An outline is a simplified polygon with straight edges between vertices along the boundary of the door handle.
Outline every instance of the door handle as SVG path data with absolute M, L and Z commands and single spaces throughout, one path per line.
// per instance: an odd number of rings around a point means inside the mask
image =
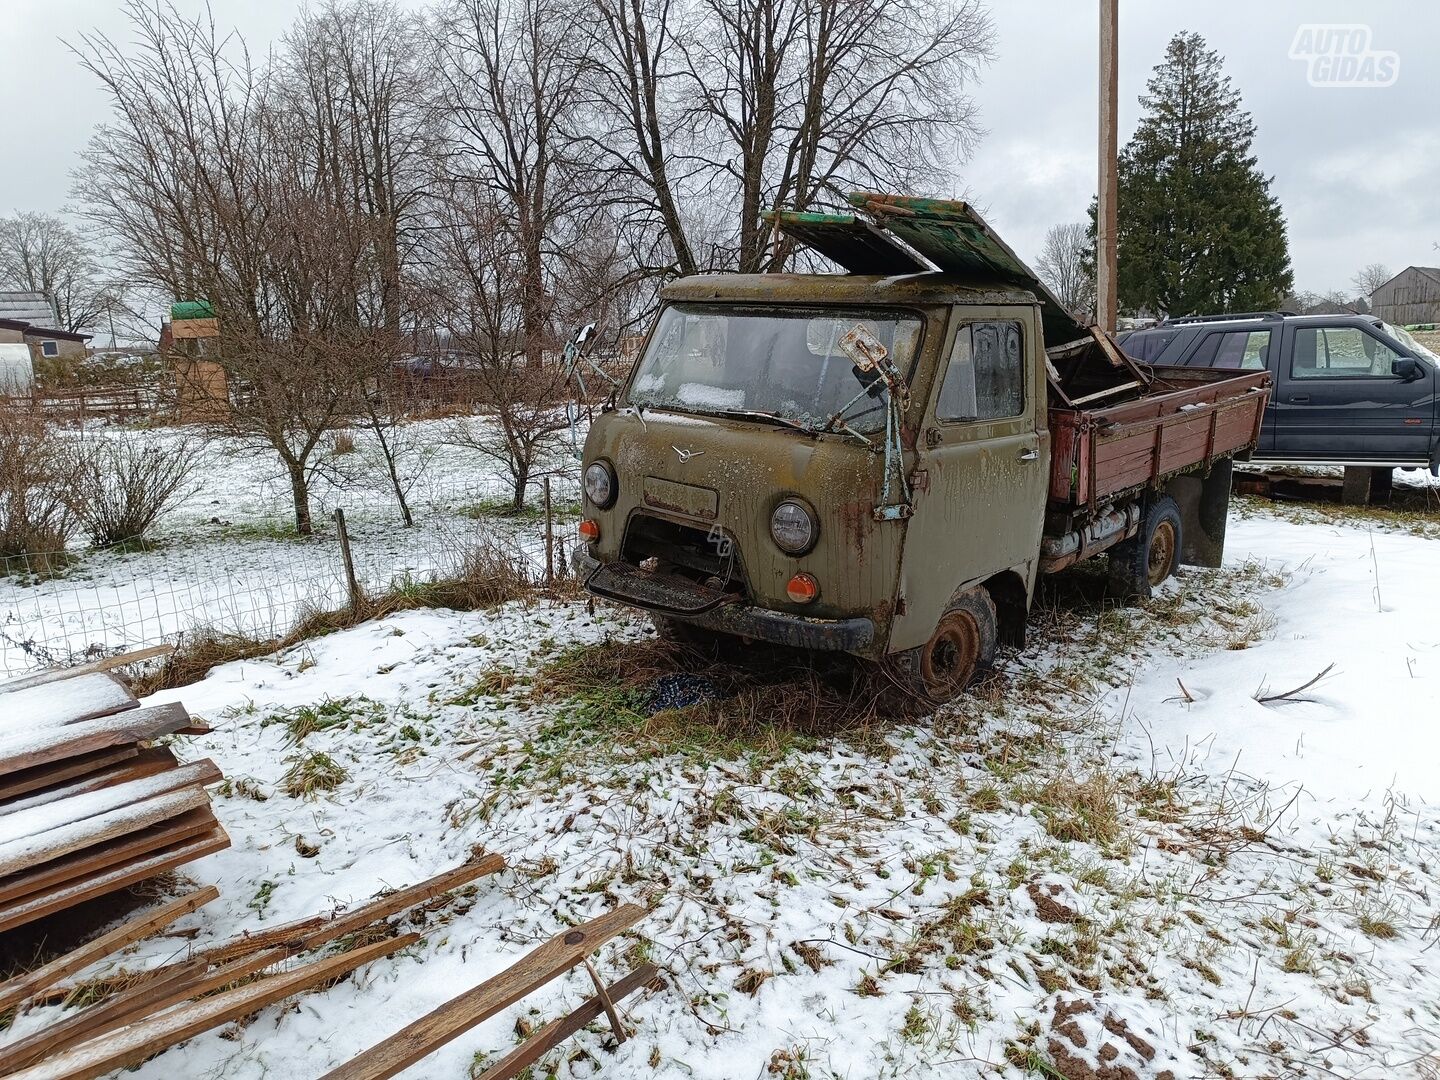
M 1293 403 L 1301 403 L 1310 401 L 1310 395 L 1306 394 L 1307 395 L 1292 395 L 1287 399 Z
M 1023 462 L 1029 462 L 1037 460 L 1039 455 L 1036 449 L 1031 448 L 1022 451 L 1019 455 L 1019 460 Z

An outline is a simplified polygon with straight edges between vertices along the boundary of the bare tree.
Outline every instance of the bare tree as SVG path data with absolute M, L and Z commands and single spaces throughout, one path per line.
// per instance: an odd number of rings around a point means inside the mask
M 1041 280 L 1072 314 L 1087 320 L 1093 316 L 1095 304 L 1095 284 L 1090 255 L 1091 241 L 1084 223 L 1066 223 L 1052 226 L 1046 232 L 1042 249 L 1036 263 L 1036 270 Z
M 761 221 L 760 211 L 776 205 L 802 210 L 841 203 L 846 190 L 870 186 L 899 191 L 940 187 L 956 152 L 965 154 L 979 132 L 976 109 L 964 91 L 990 56 L 994 35 L 977 0 L 598 0 L 588 21 L 588 84 L 599 124 L 591 138 L 616 181 L 620 206 L 663 227 L 671 254 L 662 269 L 684 274 L 723 266 L 752 272 L 786 266 L 793 248 Z M 658 262 L 647 248 L 636 257 L 641 264 Z
M 526 257 L 507 221 L 508 206 L 477 185 L 456 184 L 436 211 L 432 261 L 428 267 L 429 312 L 478 391 L 481 414 L 456 418 L 448 436 L 451 442 L 479 452 L 503 470 L 511 482 L 511 511 L 524 509 L 529 484 L 547 472 L 569 422 L 563 404 L 567 377 L 558 362 L 532 362 L 525 350 L 528 311 L 524 271 Z
M 437 134 L 436 112 L 429 107 L 423 23 L 418 17 L 400 12 L 389 0 L 329 0 L 316 12 L 304 12 L 284 42 L 274 74 L 277 94 L 290 124 L 289 138 L 313 192 L 332 206 L 362 214 L 371 221 L 377 282 L 373 318 L 393 333 L 399 330 L 405 315 L 402 283 L 403 265 L 418 234 L 419 214 Z
M 392 334 L 383 324 L 383 257 L 390 220 L 370 214 L 364 205 L 335 200 L 298 133 L 302 126 L 275 76 L 253 69 L 241 42 L 219 36 L 211 20 L 185 18 L 171 6 L 150 7 L 133 0 L 127 7 L 134 41 L 128 53 L 105 37 L 84 38 L 80 58 L 111 96 L 112 121 L 97 130 L 77 180 L 77 193 L 89 218 L 116 242 L 126 274 L 160 298 L 208 299 L 219 314 L 221 335 L 205 352 L 228 372 L 231 392 L 226 424 L 237 437 L 272 450 L 290 483 L 297 531 L 312 532 L 309 491 L 321 438 L 353 413 L 357 355 L 370 355 L 373 336 Z
M 595 211 L 584 165 L 566 134 L 568 121 L 579 103 L 579 71 L 561 47 L 581 9 L 562 0 L 457 0 L 439 24 L 437 43 L 438 71 L 450 109 L 451 146 L 445 157 L 444 174 L 456 185 L 481 187 L 496 195 L 494 226 L 508 233 L 519 289 L 521 349 L 532 367 L 556 347 L 555 276 L 567 261 L 566 237 Z
M 1373 293 L 1391 279 L 1393 275 L 1385 265 L 1380 263 L 1371 263 L 1359 270 L 1351 280 L 1356 291 L 1368 304 Z
M 56 328 L 74 332 L 92 328 L 106 309 L 107 299 L 94 255 L 75 230 L 57 216 L 25 211 L 10 218 L 0 218 L 0 283 L 7 287 L 43 292 L 55 305 L 59 324 Z

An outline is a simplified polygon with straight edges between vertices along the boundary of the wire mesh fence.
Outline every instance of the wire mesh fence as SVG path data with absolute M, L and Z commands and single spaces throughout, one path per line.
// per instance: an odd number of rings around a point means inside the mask
M 327 493 L 316 500 L 316 535 L 298 538 L 281 515 L 166 537 L 156 546 L 40 553 L 0 560 L 0 678 L 47 666 L 74 664 L 137 648 L 176 642 L 200 632 L 268 640 L 285 638 L 310 614 L 344 608 L 351 600 L 351 587 L 332 510 L 344 507 L 355 582 L 368 598 L 456 576 L 465 564 L 466 554 L 481 544 L 500 545 L 513 555 L 528 560 L 538 576 L 546 571 L 546 527 L 541 484 L 532 485 L 524 513 L 506 513 L 514 488 L 507 482 L 496 480 L 453 485 L 432 484 L 413 493 L 417 525 L 402 529 L 390 501 L 377 493 Z M 574 479 L 555 478 L 552 485 L 551 558 L 562 569 L 579 504 Z

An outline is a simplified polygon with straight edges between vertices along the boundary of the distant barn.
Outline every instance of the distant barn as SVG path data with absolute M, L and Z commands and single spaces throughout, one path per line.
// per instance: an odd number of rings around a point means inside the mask
M 1391 325 L 1440 324 L 1440 268 L 1432 267 L 1409 266 L 1372 292 L 1371 303 L 1373 313 Z

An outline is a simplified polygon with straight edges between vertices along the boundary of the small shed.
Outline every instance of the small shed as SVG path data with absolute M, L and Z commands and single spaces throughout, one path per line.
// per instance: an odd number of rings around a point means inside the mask
M 1440 323 L 1440 267 L 1409 266 L 1376 289 L 1371 297 L 1372 312 L 1387 323 L 1400 326 Z

